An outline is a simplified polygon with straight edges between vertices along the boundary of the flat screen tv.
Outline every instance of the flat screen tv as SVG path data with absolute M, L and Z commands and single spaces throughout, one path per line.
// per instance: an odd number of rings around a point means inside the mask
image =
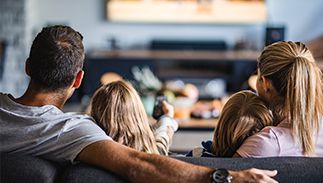
M 106 4 L 107 20 L 114 22 L 132 22 L 155 23 L 212 23 L 229 24 L 260 23 L 266 21 L 266 5 L 265 0 L 108 0 Z

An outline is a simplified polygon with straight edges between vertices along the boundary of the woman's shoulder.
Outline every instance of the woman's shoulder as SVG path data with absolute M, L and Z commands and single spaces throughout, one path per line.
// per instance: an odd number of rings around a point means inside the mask
M 276 126 L 269 126 L 265 127 L 259 132 L 245 140 L 248 142 L 252 143 L 256 143 L 260 145 L 267 145 L 270 143 L 274 143 L 280 145 L 287 141 L 289 141 L 287 142 L 293 141 L 293 137 L 291 125 L 285 120 L 281 122 Z
M 246 139 L 244 145 L 247 142 L 263 144 L 270 143 L 278 141 L 279 136 L 284 132 L 281 131 L 283 130 L 278 127 L 270 126 L 268 126 L 264 128 L 259 132 L 251 136 Z
M 267 156 L 265 157 L 274 156 L 278 156 L 280 151 L 280 147 L 276 129 L 277 128 L 270 126 L 263 128 L 260 132 L 251 136 L 246 139 L 237 151 L 238 154 L 242 157 L 262 157 Z
M 257 134 L 255 135 L 258 135 L 269 138 L 273 138 L 280 139 L 281 137 L 292 136 L 292 130 L 291 125 L 287 120 L 283 120 L 276 126 L 268 126 L 264 128 Z

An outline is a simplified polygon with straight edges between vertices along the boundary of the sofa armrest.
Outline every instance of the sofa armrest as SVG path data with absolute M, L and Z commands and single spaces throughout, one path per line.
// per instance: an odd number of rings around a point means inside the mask
M 35 157 L 29 156 L 16 155 L 6 154 L 0 154 L 1 172 L 1 183 L 51 183 L 55 182 L 58 177 L 59 179 L 59 173 L 63 170 L 62 166 L 56 163 L 50 161 Z

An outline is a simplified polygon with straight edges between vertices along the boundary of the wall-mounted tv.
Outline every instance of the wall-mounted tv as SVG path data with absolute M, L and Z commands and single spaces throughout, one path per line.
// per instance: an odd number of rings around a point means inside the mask
M 260 23 L 266 21 L 266 7 L 265 0 L 108 0 L 106 5 L 107 9 L 107 20 L 114 22 L 127 22 L 160 23 L 212 23 L 229 24 Z

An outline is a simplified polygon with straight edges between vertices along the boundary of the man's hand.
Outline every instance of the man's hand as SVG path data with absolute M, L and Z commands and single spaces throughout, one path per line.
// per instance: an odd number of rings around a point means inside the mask
M 263 170 L 252 168 L 251 169 L 240 171 L 229 171 L 230 175 L 234 178 L 232 178 L 232 183 L 279 183 L 272 178 L 270 177 L 274 177 L 277 173 L 277 170 L 269 171 L 271 170 Z

